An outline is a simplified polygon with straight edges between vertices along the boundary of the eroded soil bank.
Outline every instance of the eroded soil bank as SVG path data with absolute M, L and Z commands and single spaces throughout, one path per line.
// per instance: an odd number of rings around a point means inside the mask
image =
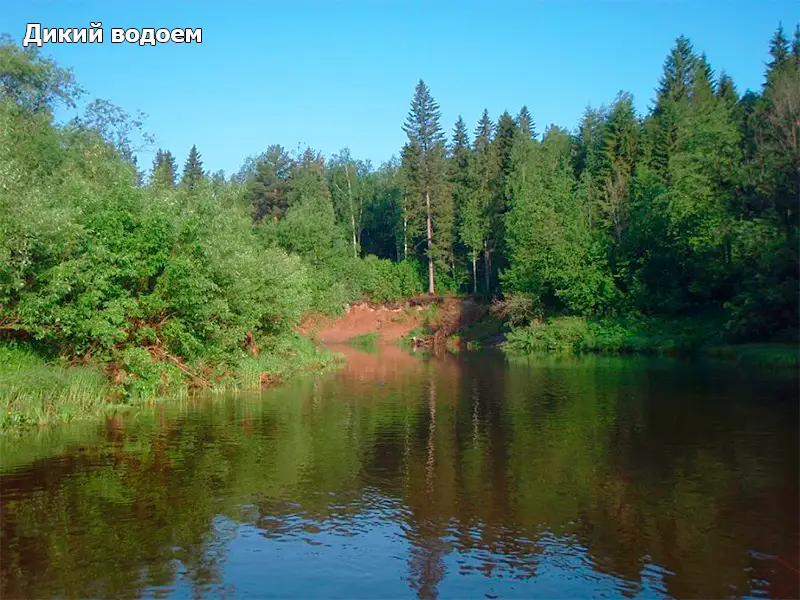
M 419 345 L 459 345 L 478 340 L 492 344 L 503 340 L 499 322 L 488 327 L 488 305 L 469 298 L 446 297 L 413 299 L 402 304 L 384 305 L 373 305 L 365 303 L 350 306 L 345 315 L 335 318 L 320 316 L 309 317 L 300 327 L 300 333 L 326 345 L 344 344 L 361 336 L 374 335 L 376 344 L 383 346 L 396 344 L 403 340 Z

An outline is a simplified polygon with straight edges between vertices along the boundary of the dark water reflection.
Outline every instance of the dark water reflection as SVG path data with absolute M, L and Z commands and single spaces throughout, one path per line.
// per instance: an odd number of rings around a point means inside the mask
M 259 395 L 168 406 L 94 425 L 52 431 L 2 445 L 0 572 L 0 598 L 94 597 L 507 598 L 666 597 L 685 598 L 760 597 L 798 598 L 798 386 L 795 375 L 758 373 L 729 367 L 628 359 L 551 360 L 506 364 L 498 357 L 483 355 L 428 361 L 389 350 L 379 355 L 355 354 L 343 371 Z

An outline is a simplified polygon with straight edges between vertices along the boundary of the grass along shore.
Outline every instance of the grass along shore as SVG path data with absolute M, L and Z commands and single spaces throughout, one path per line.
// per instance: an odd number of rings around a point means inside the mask
M 590 320 L 579 317 L 557 317 L 511 329 L 506 335 L 502 348 L 509 355 L 572 353 L 625 354 L 650 354 L 680 356 L 702 356 L 756 366 L 800 368 L 800 346 L 797 342 L 787 341 L 731 343 L 726 337 L 722 325 L 712 318 L 704 317 L 665 320 L 656 318 L 619 320 Z
M 165 361 L 143 360 L 136 373 L 124 373 L 116 370 L 113 364 L 71 364 L 58 358 L 48 359 L 22 344 L 0 345 L 0 433 L 95 417 L 171 398 L 175 399 L 199 392 L 258 391 L 305 373 L 321 371 L 339 364 L 342 357 L 319 347 L 309 340 L 296 336 L 279 340 L 257 356 L 244 356 L 235 364 L 185 366 Z
M 72 364 L 57 358 L 47 359 L 24 344 L 0 345 L 0 433 L 93 417 L 165 399 L 184 397 L 194 392 L 254 391 L 270 387 L 303 373 L 319 371 L 339 364 L 344 358 L 323 348 L 301 334 L 275 338 L 256 355 L 245 354 L 235 363 L 189 365 L 136 348 L 140 360 L 127 359 L 128 373 L 117 369 L 113 363 Z M 511 357 L 538 354 L 651 354 L 681 356 L 695 355 L 753 366 L 789 368 L 800 368 L 800 348 L 797 343 L 727 343 L 718 324 L 710 318 L 690 318 L 679 321 L 652 319 L 594 321 L 578 317 L 557 317 L 509 329 L 506 324 L 488 314 L 447 336 L 445 348 L 452 351 L 494 346 L 498 338 L 505 338 L 500 347 Z M 433 337 L 440 315 L 435 307 L 425 311 L 425 323 L 400 340 L 397 345 L 411 349 L 411 337 Z M 379 336 L 376 331 L 351 337 L 350 346 L 367 352 L 375 351 Z

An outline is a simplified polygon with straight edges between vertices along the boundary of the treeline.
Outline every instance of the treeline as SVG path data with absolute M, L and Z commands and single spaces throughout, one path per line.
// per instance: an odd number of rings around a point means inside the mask
M 463 120 L 457 120 L 449 144 L 440 125 L 438 108 L 424 82 L 419 82 L 405 128 L 409 139 L 401 157 L 404 180 L 404 248 L 423 248 L 430 261 L 429 290 L 433 292 L 435 275 L 441 288 L 519 295 L 515 306 L 525 307 L 529 317 L 563 314 L 603 317 L 631 313 L 669 317 L 710 315 L 724 327 L 728 341 L 798 336 L 798 210 L 800 206 L 800 29 L 796 28 L 791 45 L 780 26 L 771 39 L 763 89 L 739 94 L 731 78 L 723 72 L 716 75 L 705 55 L 696 53 L 688 39 L 679 37 L 666 59 L 653 106 L 645 116 L 637 116 L 631 95 L 621 92 L 610 105 L 586 110 L 575 133 L 550 125 L 540 138 L 526 106 L 514 118 L 506 111 L 494 123 L 485 110 L 471 138 Z
M 556 314 L 611 319 L 622 315 L 717 318 L 730 341 L 797 338 L 798 318 L 798 209 L 800 205 L 800 32 L 789 41 L 780 27 L 772 38 L 763 89 L 739 94 L 729 75 L 714 72 L 708 60 L 681 36 L 667 57 L 654 104 L 646 115 L 637 115 L 630 94 L 620 93 L 610 105 L 586 110 L 575 132 L 551 125 L 540 135 L 528 108 L 493 119 L 486 110 L 472 131 L 460 117 L 450 135 L 442 127 L 439 108 L 426 84 L 419 81 L 403 129 L 409 138 L 398 157 L 377 168 L 344 150 L 327 158 L 309 148 L 291 152 L 276 144 L 248 160 L 234 176 L 207 172 L 195 146 L 182 166 L 169 151 L 160 150 L 147 174 L 136 163 L 136 154 L 149 139 L 141 133 L 142 121 L 101 100 L 90 103 L 82 116 L 62 125 L 54 122 L 53 109 L 60 102 L 74 105 L 81 93 L 69 70 L 6 39 L 0 47 L 0 334 L 61 355 L 91 357 L 124 365 L 128 372 L 143 373 L 165 357 L 180 367 L 196 362 L 224 365 L 251 345 L 264 347 L 289 334 L 305 312 L 334 310 L 360 299 L 386 301 L 423 293 L 472 293 L 505 298 L 517 324 Z
M 791 43 L 780 26 L 770 41 L 763 88 L 739 94 L 730 75 L 714 71 L 706 55 L 696 53 L 688 39 L 680 36 L 666 58 L 653 105 L 646 115 L 637 115 L 631 95 L 621 91 L 609 105 L 587 109 L 574 132 L 552 125 L 540 135 L 527 106 L 513 116 L 507 110 L 494 121 L 486 110 L 472 131 L 460 117 L 449 134 L 442 127 L 439 107 L 423 80 L 418 83 L 403 129 L 408 137 L 399 157 L 377 169 L 344 151 L 327 159 L 309 149 L 291 155 L 278 145 L 249 160 L 227 185 L 243 187 L 260 238 L 335 271 L 348 245 L 354 257 L 370 255 L 406 264 L 407 284 L 393 286 L 398 294 L 423 286 L 430 293 L 471 293 L 506 297 L 519 323 L 554 314 L 613 319 L 622 315 L 710 318 L 721 327 L 726 341 L 796 339 L 798 326 L 798 214 L 800 207 L 800 31 L 796 27 Z M 163 161 L 163 156 L 156 161 L 154 181 L 162 169 Z

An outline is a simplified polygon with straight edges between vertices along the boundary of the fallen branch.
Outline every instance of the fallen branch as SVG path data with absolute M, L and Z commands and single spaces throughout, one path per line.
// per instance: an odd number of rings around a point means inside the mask
M 200 381 L 207 386 L 211 383 L 205 378 L 198 374 L 194 373 L 185 366 L 179 358 L 166 352 L 164 349 L 157 346 L 149 346 L 145 348 L 155 360 L 166 358 L 170 360 L 185 374 L 192 378 Z

